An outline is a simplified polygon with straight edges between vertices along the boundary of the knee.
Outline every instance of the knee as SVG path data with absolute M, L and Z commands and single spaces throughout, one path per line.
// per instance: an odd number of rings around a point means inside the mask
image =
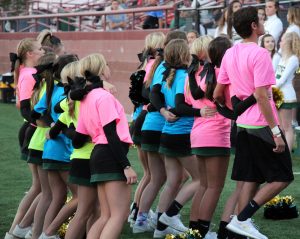
M 166 186 L 167 187 L 173 190 L 176 190 L 181 186 L 182 182 L 181 178 L 173 178 L 171 179 L 167 179 Z

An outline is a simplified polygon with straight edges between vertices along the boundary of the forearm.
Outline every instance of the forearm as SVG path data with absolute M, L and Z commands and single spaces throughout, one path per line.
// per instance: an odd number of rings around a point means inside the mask
M 277 124 L 274 117 L 270 101 L 269 101 L 268 97 L 265 97 L 261 98 L 256 98 L 257 102 L 258 105 L 269 126 L 271 129 L 278 125 Z

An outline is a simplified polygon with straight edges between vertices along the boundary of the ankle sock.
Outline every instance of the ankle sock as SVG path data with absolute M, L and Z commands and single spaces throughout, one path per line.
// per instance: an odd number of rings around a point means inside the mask
M 159 219 L 162 214 L 161 212 L 158 212 L 157 223 L 157 230 L 161 231 L 165 230 L 168 226 L 160 222 Z
M 251 200 L 248 204 L 241 212 L 237 217 L 238 220 L 241 221 L 245 221 L 249 218 L 251 218 L 260 207 L 254 200 Z
M 133 218 L 133 221 L 136 221 L 138 215 L 139 207 L 138 208 L 136 205 L 135 210 Z
M 189 224 L 189 228 L 191 228 L 193 230 L 197 230 L 198 228 L 198 221 L 190 221 Z
M 199 220 L 198 220 L 198 228 L 200 233 L 202 237 L 203 239 L 209 230 L 210 222 L 211 221 Z
M 228 233 L 228 229 L 227 231 L 226 227 L 228 224 L 228 222 L 222 221 L 220 221 L 219 225 L 218 234 L 217 238 L 220 239 L 227 239 Z
M 177 215 L 182 208 L 183 207 L 180 203 L 175 200 L 174 200 L 167 211 L 166 210 L 166 214 L 170 217 Z

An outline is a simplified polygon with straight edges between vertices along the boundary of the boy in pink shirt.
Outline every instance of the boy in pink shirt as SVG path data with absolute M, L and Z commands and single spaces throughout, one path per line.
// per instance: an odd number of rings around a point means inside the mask
M 245 182 L 244 186 L 240 195 L 239 206 L 242 210 L 231 221 L 227 226 L 227 229 L 239 234 L 253 238 L 262 239 L 267 239 L 267 237 L 259 232 L 254 225 L 251 218 L 259 208 L 289 185 L 293 178 L 291 159 L 285 138 L 278 125 L 277 114 L 272 97 L 271 85 L 275 84 L 275 76 L 273 71 L 271 59 L 266 49 L 260 48 L 257 44 L 257 38 L 264 33 L 263 25 L 259 20 L 255 7 L 248 7 L 238 10 L 234 15 L 234 19 L 233 24 L 236 31 L 243 39 L 242 43 L 238 44 L 227 50 L 223 58 L 218 78 L 218 83 L 214 93 L 214 99 L 220 104 L 224 105 L 224 98 L 223 94 L 225 86 L 230 85 L 230 92 L 231 96 L 235 95 L 242 100 L 253 94 L 258 102 L 247 109 L 243 114 L 238 117 L 237 122 L 238 128 L 235 160 L 232 172 L 232 179 Z M 259 186 L 263 183 L 265 183 L 260 189 Z

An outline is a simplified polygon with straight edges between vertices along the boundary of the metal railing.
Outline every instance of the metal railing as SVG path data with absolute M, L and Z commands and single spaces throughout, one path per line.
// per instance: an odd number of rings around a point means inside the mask
M 148 7 L 127 9 L 111 11 L 90 11 L 80 12 L 64 13 L 54 14 L 32 15 L 23 16 L 3 17 L 0 18 L 0 25 L 4 30 L 4 26 L 7 21 L 15 21 L 16 29 L 19 32 L 29 31 L 33 31 L 37 32 L 40 25 L 41 26 L 53 29 L 53 25 L 52 27 L 51 24 L 56 23 L 56 30 L 59 31 L 59 26 L 61 22 L 66 25 L 69 32 L 73 27 L 79 31 L 85 30 L 94 31 L 98 30 L 95 24 L 88 25 L 84 20 L 92 20 L 98 17 L 102 17 L 103 21 L 102 25 L 104 31 L 106 30 L 107 16 L 112 15 L 126 14 L 131 17 L 129 22 L 132 30 L 136 28 L 135 23 L 136 16 L 140 16 L 147 12 L 160 10 L 164 12 L 164 17 L 166 22 L 168 15 L 168 13 L 174 10 L 174 6 L 158 6 L 156 7 Z M 24 22 L 28 24 L 24 28 L 20 27 L 20 23 L 24 24 Z

